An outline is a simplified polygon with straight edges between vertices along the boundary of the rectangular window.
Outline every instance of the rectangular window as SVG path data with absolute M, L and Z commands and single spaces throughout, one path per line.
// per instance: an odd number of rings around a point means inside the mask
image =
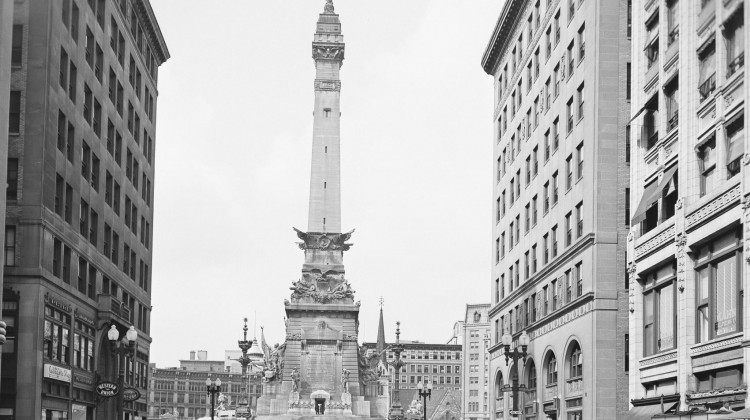
M 11 225 L 6 225 L 5 230 L 5 261 L 4 266 L 16 266 L 16 257 L 15 259 L 16 251 L 16 227 Z
M 712 138 L 703 144 L 699 149 L 698 154 L 701 177 L 700 182 L 700 194 L 702 196 L 713 190 L 716 184 L 717 175 L 716 166 L 716 151 L 715 138 Z
M 583 175 L 583 143 L 582 143 L 577 146 L 576 151 L 576 155 L 577 163 L 576 161 L 577 177 L 579 179 L 581 179 Z
M 576 237 L 579 238 L 582 236 L 583 232 L 583 213 L 582 208 L 583 204 L 581 201 L 576 207 Z
M 9 109 L 8 134 L 20 134 L 21 118 L 21 91 L 11 91 L 10 94 Z
M 9 158 L 7 162 L 7 177 L 6 196 L 6 200 L 13 201 L 17 200 L 18 196 L 19 170 L 19 162 L 18 158 Z
M 583 26 L 582 25 L 578 32 L 579 54 L 579 63 L 583 61 L 585 56 L 585 27 Z
M 572 233 L 572 227 L 571 223 L 572 215 L 573 214 L 569 213 L 565 215 L 565 244 L 563 245 L 567 246 L 571 245 L 573 236 Z
M 734 75 L 738 70 L 744 66 L 744 20 L 742 14 L 735 14 L 728 22 L 724 24 L 724 31 L 727 61 L 727 77 Z M 676 5 L 673 9 L 677 9 Z
M 13 25 L 12 32 L 11 67 L 22 67 L 23 43 L 23 25 Z
M 584 116 L 584 107 L 585 97 L 584 88 L 584 84 L 582 83 L 577 90 L 578 113 L 578 118 L 579 120 L 583 118 Z
M 670 262 L 645 276 L 643 298 L 644 296 L 644 356 L 650 355 L 675 348 L 676 342 L 676 296 L 675 292 L 676 272 L 674 263 Z
M 696 300 L 697 304 L 696 337 L 697 341 L 704 342 L 720 336 L 736 332 L 741 330 L 742 306 L 741 302 L 742 290 L 741 271 L 742 243 L 742 231 L 738 228 L 727 234 L 700 248 L 696 254 Z

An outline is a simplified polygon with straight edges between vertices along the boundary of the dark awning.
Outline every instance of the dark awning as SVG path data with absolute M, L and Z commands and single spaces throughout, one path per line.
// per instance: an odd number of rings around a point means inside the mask
M 646 212 L 660 197 L 664 189 L 672 184 L 670 184 L 673 180 L 675 173 L 677 170 L 677 165 L 674 165 L 666 170 L 660 183 L 653 182 L 647 186 L 640 202 L 636 210 L 631 217 L 631 225 L 635 225 L 645 219 Z
M 658 403 L 657 404 L 644 406 L 634 407 L 633 409 L 629 410 L 623 420 L 651 420 L 653 416 L 663 414 L 662 409 L 662 404 Z M 677 403 L 664 403 L 664 411 L 667 411 Z

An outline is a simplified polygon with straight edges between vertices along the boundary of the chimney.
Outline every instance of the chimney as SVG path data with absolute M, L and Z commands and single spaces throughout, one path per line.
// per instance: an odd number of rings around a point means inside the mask
M 195 360 L 195 355 L 196 355 L 195 353 L 197 352 L 193 351 L 190 351 L 190 360 Z
M 203 350 L 199 350 L 198 352 L 197 350 L 197 356 L 199 361 L 206 361 L 207 359 L 207 351 Z

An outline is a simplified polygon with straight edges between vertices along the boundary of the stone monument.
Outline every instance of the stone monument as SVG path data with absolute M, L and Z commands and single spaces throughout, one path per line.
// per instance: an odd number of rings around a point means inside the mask
M 301 277 L 292 283 L 290 300 L 285 300 L 286 322 L 286 341 L 269 351 L 265 361 L 263 394 L 257 404 L 257 416 L 262 418 L 281 417 L 292 419 L 313 415 L 340 417 L 386 417 L 377 407 L 385 406 L 380 395 L 367 395 L 367 389 L 378 389 L 379 375 L 369 365 L 358 345 L 359 303 L 354 300 L 354 291 L 345 276 L 343 253 L 349 250 L 353 231 L 342 233 L 341 226 L 340 170 L 340 82 L 339 73 L 344 57 L 344 46 L 339 17 L 334 11 L 332 0 L 327 0 L 323 12 L 319 17 L 312 47 L 312 54 L 316 68 L 312 157 L 308 225 L 307 232 L 295 229 L 304 258 Z

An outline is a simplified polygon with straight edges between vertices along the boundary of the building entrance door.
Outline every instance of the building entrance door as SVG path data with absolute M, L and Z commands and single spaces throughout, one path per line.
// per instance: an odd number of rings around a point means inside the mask
M 316 414 L 324 414 L 325 410 L 325 405 L 326 399 L 324 398 L 315 398 L 316 410 Z

